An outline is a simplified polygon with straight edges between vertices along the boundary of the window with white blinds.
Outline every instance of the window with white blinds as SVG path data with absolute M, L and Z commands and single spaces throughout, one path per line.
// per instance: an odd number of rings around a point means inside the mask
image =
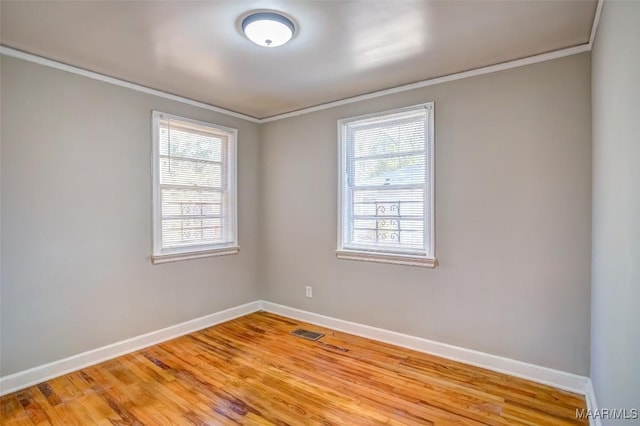
M 339 120 L 340 166 L 340 184 L 338 257 L 424 266 L 435 266 L 433 225 L 434 221 L 433 209 L 433 102 L 372 115 Z
M 153 111 L 153 139 L 154 247 L 152 259 L 154 263 L 223 254 L 237 253 L 236 210 L 236 161 L 235 156 L 237 130 Z

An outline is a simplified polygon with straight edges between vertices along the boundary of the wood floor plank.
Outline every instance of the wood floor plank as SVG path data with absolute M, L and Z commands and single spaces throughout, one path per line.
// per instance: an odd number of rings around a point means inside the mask
M 587 424 L 586 420 L 575 418 L 576 409 L 585 408 L 584 397 L 547 386 L 457 362 L 332 330 L 264 312 L 258 312 L 66 375 L 0 398 L 0 420 L 3 425 L 255 425 L 503 425 L 558 425 Z M 324 338 L 314 342 L 290 335 L 291 331 L 299 327 L 325 333 Z
M 31 425 L 33 424 L 24 408 L 18 399 L 16 393 L 8 395 L 0 399 L 0 420 L 4 422 L 6 419 L 6 424 L 17 424 L 15 425 L 26 424 Z

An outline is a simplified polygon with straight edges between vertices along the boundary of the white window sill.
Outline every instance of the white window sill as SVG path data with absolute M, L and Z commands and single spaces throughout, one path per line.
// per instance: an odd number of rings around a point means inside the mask
M 159 264 L 178 261 L 196 259 L 211 257 L 237 254 L 239 251 L 238 245 L 233 247 L 227 247 L 202 251 L 193 251 L 187 252 L 156 255 L 151 255 L 151 260 L 153 264 Z
M 346 250 L 336 250 L 337 259 L 363 261 L 372 262 L 393 264 L 431 268 L 435 268 L 438 264 L 437 259 L 420 256 L 395 254 L 387 254 L 367 252 Z

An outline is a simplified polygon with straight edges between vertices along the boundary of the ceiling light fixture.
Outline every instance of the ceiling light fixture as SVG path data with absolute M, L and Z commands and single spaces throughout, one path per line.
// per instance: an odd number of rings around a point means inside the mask
M 277 13 L 269 12 L 258 12 L 250 15 L 243 19 L 242 24 L 242 29 L 246 36 L 253 42 L 264 47 L 275 47 L 280 46 L 288 42 L 293 36 L 295 31 L 295 27 L 292 21 L 286 17 Z

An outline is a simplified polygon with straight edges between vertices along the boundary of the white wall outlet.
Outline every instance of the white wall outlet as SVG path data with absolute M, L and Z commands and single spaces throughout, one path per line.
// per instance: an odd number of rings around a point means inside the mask
M 312 298 L 312 287 L 310 286 L 306 286 L 306 297 L 308 298 Z

